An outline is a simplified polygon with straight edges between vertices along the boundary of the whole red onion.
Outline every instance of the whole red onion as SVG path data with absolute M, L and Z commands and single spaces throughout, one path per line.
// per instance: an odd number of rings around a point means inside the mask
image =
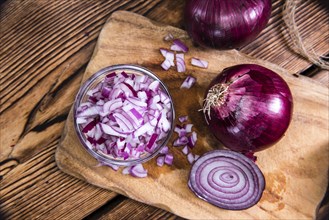
M 198 44 L 219 49 L 231 49 L 240 47 L 254 40 L 257 36 L 266 26 L 269 20 L 271 12 L 271 0 L 188 0 L 185 9 L 185 23 L 186 29 L 192 39 Z
M 253 64 L 243 64 L 230 67 L 226 69 L 212 81 L 206 94 L 203 110 L 211 131 L 224 145 L 232 150 L 244 153 L 248 153 L 262 150 L 272 145 L 282 138 L 290 123 L 292 115 L 293 105 L 292 95 L 286 82 L 276 73 L 264 67 Z

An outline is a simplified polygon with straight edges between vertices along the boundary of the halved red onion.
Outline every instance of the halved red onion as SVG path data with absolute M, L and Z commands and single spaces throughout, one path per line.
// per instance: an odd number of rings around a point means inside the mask
M 187 76 L 186 78 L 181 85 L 180 89 L 181 87 L 181 89 L 184 88 L 188 89 L 192 87 L 195 83 L 196 82 L 196 78 L 195 78 L 192 76 Z
M 260 199 L 265 186 L 265 180 L 262 173 L 255 163 L 245 156 L 236 152 L 225 150 L 214 150 L 205 154 L 195 161 L 190 173 L 188 185 L 193 192 L 200 198 L 214 205 L 224 209 L 235 210 L 241 210 L 246 209 L 256 204 Z
M 191 64 L 194 66 L 200 67 L 201 68 L 206 68 L 204 69 L 208 68 L 208 62 L 204 60 L 196 58 L 192 58 L 191 60 Z

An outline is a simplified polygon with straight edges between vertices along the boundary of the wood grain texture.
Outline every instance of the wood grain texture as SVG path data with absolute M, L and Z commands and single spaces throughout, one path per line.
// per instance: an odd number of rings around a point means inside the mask
M 48 144 L 43 146 L 43 150 L 39 152 L 36 156 L 22 164 L 17 165 L 13 171 L 7 174 L 1 183 L 1 198 L 0 209 L 4 219 L 58 219 L 62 217 L 74 219 L 78 219 L 83 217 L 92 210 L 105 203 L 110 199 L 118 195 L 113 192 L 94 187 L 77 179 L 73 179 L 61 172 L 58 172 L 58 168 L 54 162 L 54 155 L 58 142 L 53 141 Z M 4 168 L 2 163 L 0 168 Z M 78 198 L 79 203 L 75 203 Z M 63 212 L 64 209 L 68 211 Z
M 250 58 L 236 51 L 218 51 L 193 47 L 191 41 L 186 41 L 191 50 L 186 55 L 186 63 L 193 57 L 200 57 L 209 61 L 209 67 L 206 71 L 187 65 L 188 71 L 184 74 L 178 74 L 175 70 L 163 71 L 159 65 L 163 58 L 157 48 L 167 48 L 171 45 L 162 38 L 169 32 L 176 36 L 186 36 L 185 32 L 179 29 L 154 23 L 141 16 L 127 12 L 115 12 L 104 26 L 98 40 L 95 50 L 86 70 L 83 81 L 100 69 L 109 65 L 125 63 L 138 64 L 151 69 L 164 81 L 173 97 L 176 115 L 189 115 L 199 136 L 198 143 L 193 152 L 200 155 L 216 147 L 223 148 L 208 132 L 202 115 L 198 110 L 209 81 L 223 69 L 234 64 L 247 63 L 257 63 L 268 67 L 279 73 L 289 83 L 294 99 L 294 113 L 292 122 L 288 131 L 283 139 L 272 148 L 258 153 L 258 164 L 264 173 L 267 185 L 261 200 L 257 205 L 247 210 L 234 212 L 220 209 L 208 204 L 194 196 L 187 186 L 188 175 L 190 167 L 185 157 L 177 147 L 171 149 L 176 159 L 173 166 L 160 168 L 156 166 L 154 160 L 144 164 L 149 172 L 149 177 L 142 179 L 134 178 L 114 171 L 108 167 L 95 167 L 99 163 L 89 155 L 81 146 L 74 131 L 72 114 L 69 115 L 62 141 L 59 146 L 56 156 L 57 163 L 62 170 L 76 177 L 84 179 L 90 183 L 119 193 L 139 201 L 164 209 L 182 217 L 190 219 L 216 219 L 226 217 L 233 219 L 239 219 L 258 218 L 262 219 L 289 218 L 309 218 L 314 217 L 317 206 L 320 202 L 325 192 L 327 184 L 328 154 L 328 99 L 327 88 L 304 77 L 294 78 L 285 70 L 273 64 L 260 60 Z M 189 90 L 180 90 L 179 87 L 185 77 L 190 74 L 197 78 L 197 85 Z M 124 42 L 121 41 L 121 36 L 126 36 Z M 307 93 L 303 88 L 309 88 Z M 313 96 L 319 97 L 313 101 Z M 170 142 L 174 140 L 173 136 Z
M 272 15 L 269 23 L 259 36 L 257 40 L 242 48 L 241 51 L 256 58 L 261 58 L 276 64 L 290 71 L 290 72 L 299 74 L 309 67 L 310 63 L 299 55 L 293 50 L 291 42 L 287 35 L 287 28 L 282 20 L 282 13 L 284 1 L 272 1 L 273 4 L 272 9 Z M 305 1 L 299 1 L 296 11 L 296 22 L 302 38 L 307 48 L 313 50 L 320 55 L 329 55 L 329 43 L 327 39 L 329 38 L 329 26 L 327 25 L 329 21 L 328 15 L 329 7 L 326 0 L 307 0 Z
M 103 209 L 99 210 L 91 215 L 87 216 L 86 219 L 94 220 L 98 219 L 102 220 L 111 219 L 131 219 L 142 220 L 146 219 L 159 220 L 163 219 L 170 220 L 179 220 L 184 219 L 161 209 L 144 204 L 133 200 L 127 199 L 122 196 L 118 196 L 115 200 L 111 201 L 111 203 L 107 205 L 103 211 Z
M 3 198 L 8 199 L 2 191 L 3 182 L 6 181 L 6 187 L 17 182 L 21 184 L 28 184 L 34 180 L 28 176 L 22 179 L 23 169 L 29 169 L 28 162 L 39 155 L 51 143 L 58 141 L 71 105 L 80 83 L 82 75 L 94 49 L 98 35 L 103 25 L 112 12 L 119 9 L 134 11 L 160 22 L 183 28 L 182 9 L 186 0 L 143 0 L 135 1 L 105 0 L 84 1 L 74 0 L 66 1 L 48 0 L 0 0 L 0 130 L 0 205 L 0 219 L 3 213 L 9 219 L 13 215 L 29 219 L 36 218 L 42 209 L 42 218 L 46 218 L 47 210 L 40 207 L 35 211 L 35 206 L 29 206 L 31 200 L 19 199 L 14 205 L 5 203 Z M 94 203 L 86 209 L 82 209 L 78 216 L 87 215 L 103 205 L 106 199 L 111 200 L 112 196 L 108 195 L 106 190 L 94 193 L 98 188 L 93 187 L 85 193 L 73 190 L 85 184 L 81 180 L 70 184 L 72 180 L 69 176 L 61 180 L 66 186 L 68 190 L 58 192 L 54 187 L 44 193 L 44 197 L 34 204 L 42 204 L 46 199 L 56 194 L 58 198 L 69 195 L 75 199 L 67 200 L 48 200 L 47 208 L 54 208 L 61 204 L 51 215 L 55 220 L 58 216 L 71 218 L 71 208 L 81 205 L 80 200 L 87 198 Z M 327 20 L 328 7 L 325 0 L 307 0 L 300 9 L 304 9 L 300 16 L 300 28 L 306 32 L 308 42 L 317 44 L 320 52 L 328 53 L 328 38 L 326 34 Z M 275 28 L 281 25 L 280 14 L 282 1 L 274 0 L 272 17 L 269 25 L 274 28 L 269 28 L 254 42 L 241 50 L 247 53 L 252 52 L 254 56 L 261 58 L 266 57 L 268 52 L 280 51 L 280 56 L 289 56 L 292 52 L 284 48 L 280 50 L 282 42 L 280 37 L 269 40 L 273 36 L 277 36 L 280 28 Z M 296 55 L 289 62 L 299 73 L 311 65 Z M 15 192 L 31 198 L 39 197 L 40 191 L 28 191 L 24 187 Z M 142 204 L 127 199 L 128 209 L 134 209 Z M 286 60 L 279 58 L 271 61 L 280 65 L 286 65 Z M 44 178 L 53 174 L 45 168 Z M 25 206 L 24 214 L 19 214 L 20 209 Z M 94 199 L 96 195 L 101 198 L 99 203 Z M 18 167 L 22 170 L 11 176 Z M 61 170 L 55 169 L 55 173 L 60 174 Z M 314 75 L 321 78 L 322 73 Z M 121 219 L 118 211 L 116 218 Z M 150 207 L 150 213 L 154 208 Z M 328 77 L 326 72 L 323 76 Z M 125 216 L 124 210 L 121 215 Z

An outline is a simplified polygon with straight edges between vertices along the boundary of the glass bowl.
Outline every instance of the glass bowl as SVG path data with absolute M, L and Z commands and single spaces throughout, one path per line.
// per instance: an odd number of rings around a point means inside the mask
M 88 79 L 84 82 L 79 91 L 77 95 L 75 100 L 73 112 L 74 116 L 74 126 L 78 137 L 83 147 L 96 159 L 102 164 L 112 166 L 112 165 L 123 166 L 130 166 L 135 165 L 139 163 L 143 163 L 151 159 L 157 155 L 162 148 L 166 145 L 172 134 L 174 127 L 174 123 L 175 113 L 173 104 L 172 99 L 170 95 L 168 90 L 164 84 L 154 73 L 147 69 L 143 67 L 135 65 L 125 64 L 117 65 L 110 66 L 100 70 L 94 74 Z M 90 90 L 94 89 L 105 79 L 106 75 L 114 72 L 119 73 L 123 71 L 128 74 L 145 75 L 150 78 L 154 81 L 158 81 L 161 90 L 169 97 L 170 101 L 170 106 L 169 115 L 167 118 L 170 123 L 170 128 L 164 137 L 156 142 L 153 151 L 149 152 L 145 151 L 137 158 L 131 158 L 113 157 L 113 155 L 107 154 L 101 151 L 94 148 L 87 139 L 87 135 L 82 132 L 83 127 L 77 121 L 78 109 L 80 105 L 88 100 L 89 95 L 87 94 Z

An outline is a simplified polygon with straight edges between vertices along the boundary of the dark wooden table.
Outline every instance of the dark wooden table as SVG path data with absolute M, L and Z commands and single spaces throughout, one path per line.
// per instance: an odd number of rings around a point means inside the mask
M 125 10 L 132 11 L 159 22 L 183 28 L 183 8 L 186 0 L 124 0 L 0 0 L 0 97 L 1 101 L 0 114 L 0 219 L 166 219 L 181 219 L 165 211 L 134 201 L 116 193 L 96 187 L 61 172 L 56 165 L 54 156 L 67 116 L 79 87 L 82 76 L 95 46 L 98 35 L 106 19 L 116 10 Z M 328 71 L 321 70 L 297 54 L 290 48 L 291 44 L 286 35 L 286 31 L 282 19 L 282 7 L 285 1 L 273 0 L 272 17 L 267 27 L 255 41 L 239 50 L 246 54 L 272 62 L 295 73 L 296 77 L 306 75 L 323 84 L 329 85 Z M 329 55 L 329 36 L 328 17 L 329 7 L 326 0 L 304 0 L 297 7 L 297 21 L 303 38 L 308 45 L 312 45 L 316 52 L 323 55 Z M 320 210 L 319 220 L 328 212 L 328 199 L 325 199 Z

